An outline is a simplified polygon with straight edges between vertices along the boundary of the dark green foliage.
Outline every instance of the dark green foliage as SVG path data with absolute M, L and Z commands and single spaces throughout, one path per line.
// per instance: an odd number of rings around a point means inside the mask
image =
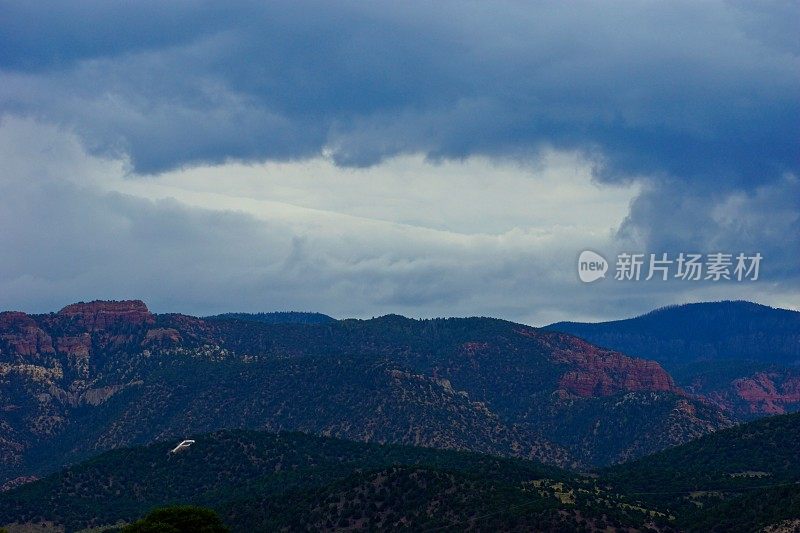
M 571 404 L 566 408 L 559 409 L 559 418 L 539 420 L 545 433 L 592 465 L 605 465 L 622 462 L 675 445 L 674 436 L 670 430 L 670 425 L 675 424 L 675 430 L 681 432 L 686 440 L 704 434 L 707 430 L 700 425 L 693 427 L 674 415 L 676 411 L 686 407 L 688 402 L 676 394 L 668 392 L 647 392 L 643 391 L 614 396 L 582 399 Z M 698 402 L 689 406 L 699 420 L 714 420 L 716 413 L 713 407 Z
M 143 518 L 123 528 L 120 533 L 225 533 L 229 531 L 222 523 L 217 513 L 210 509 L 194 506 L 172 506 L 154 510 L 150 512 Z
M 727 301 L 690 304 L 663 308 L 635 318 L 593 324 L 589 323 L 562 322 L 550 325 L 546 329 L 577 335 L 595 344 L 623 352 L 630 355 L 659 361 L 669 366 L 704 361 L 739 361 L 746 360 L 791 365 L 800 362 L 800 345 L 797 338 L 800 333 L 800 313 L 741 301 Z
M 310 312 L 271 312 L 265 313 L 227 313 L 206 317 L 205 320 L 230 320 L 259 322 L 269 324 L 328 324 L 337 320 L 325 314 Z
M 49 472 L 107 449 L 118 449 L 0 496 L 0 524 L 49 518 L 73 529 L 134 521 L 158 505 L 192 504 L 212 508 L 236 531 L 351 528 L 362 525 L 375 530 L 473 527 L 477 529 L 581 531 L 626 526 L 706 530 L 740 519 L 742 524 L 771 524 L 792 516 L 797 502 L 792 484 L 797 479 L 797 418 L 777 418 L 726 432 L 605 473 L 600 481 L 520 459 L 533 458 L 579 469 L 622 461 L 680 443 L 725 425 L 716 410 L 675 390 L 600 393 L 588 398 L 563 388 L 562 379 L 577 368 L 589 380 L 637 379 L 616 367 L 604 375 L 603 360 L 622 358 L 565 335 L 486 318 L 413 320 L 394 315 L 366 321 L 348 320 L 317 324 L 274 324 L 244 319 L 201 320 L 180 315 L 159 315 L 143 326 L 119 321 L 89 333 L 75 320 L 42 314 L 34 323 L 65 345 L 84 338 L 91 341 L 87 391 L 72 389 L 83 378 L 74 358 L 53 350 L 31 356 L 15 352 L 13 328 L 0 337 L 0 362 L 26 367 L 0 376 L 0 402 L 14 407 L 0 411 L 0 434 L 7 444 L 0 448 L 0 479 Z M 295 430 L 362 441 L 412 444 L 493 455 L 350 442 L 298 434 L 258 433 L 242 429 L 276 431 Z M 167 452 L 178 440 L 199 433 L 197 445 L 175 456 Z M 176 439 L 151 446 L 124 448 L 169 437 Z M 580 360 L 599 364 L 577 367 Z
M 628 395 L 623 410 L 608 409 L 622 394 L 604 398 L 565 398 L 557 393 L 560 379 L 572 366 L 553 359 L 553 350 L 579 350 L 574 339 L 503 321 L 485 318 L 414 320 L 392 315 L 371 320 L 345 320 L 323 325 L 277 324 L 238 320 L 203 321 L 178 315 L 159 315 L 152 328 L 178 332 L 180 341 L 149 345 L 147 357 L 141 354 L 146 331 L 123 331 L 130 344 L 110 343 L 92 359 L 97 366 L 96 388 L 123 383 L 125 387 L 100 405 L 63 406 L 63 417 L 70 422 L 59 427 L 56 439 L 27 438 L 31 445 L 23 461 L 0 464 L 0 479 L 33 473 L 39 475 L 113 447 L 147 443 L 160 436 L 207 432 L 225 428 L 245 428 L 274 431 L 299 430 L 345 438 L 458 449 L 541 460 L 566 467 L 613 463 L 674 445 L 725 423 L 697 403 L 698 417 L 684 417 L 666 431 L 667 417 L 683 399 L 671 392 L 661 392 L 654 401 L 647 392 Z M 20 392 L 34 411 L 40 405 L 34 396 Z M 654 402 L 660 407 L 644 416 L 633 416 Z
M 472 453 L 402 446 L 359 443 L 295 433 L 274 434 L 245 431 L 226 431 L 196 436 L 197 443 L 184 452 L 169 454 L 174 441 L 109 452 L 59 473 L 0 495 L 0 523 L 48 520 L 67 525 L 67 531 L 133 520 L 159 505 L 190 504 L 213 508 L 234 531 L 289 530 L 318 530 L 361 527 L 376 531 L 393 530 L 464 529 L 514 531 L 589 531 L 631 527 L 642 531 L 751 532 L 800 516 L 800 414 L 773 417 L 725 430 L 639 460 L 599 471 L 597 476 L 583 476 L 534 462 Z
M 750 486 L 800 481 L 800 413 L 782 416 L 770 417 L 713 433 L 679 447 L 666 450 L 636 461 L 612 467 L 603 471 L 604 478 L 626 492 L 636 491 L 641 492 L 693 490 L 736 489 Z
M 134 520 L 155 506 L 185 503 L 216 509 L 225 522 L 239 532 L 286 528 L 318 530 L 328 524 L 367 522 L 375 529 L 395 529 L 408 522 L 420 528 L 445 526 L 481 518 L 490 527 L 515 524 L 510 530 L 531 530 L 531 524 L 572 524 L 577 511 L 587 519 L 622 524 L 640 524 L 644 515 L 624 507 L 622 498 L 598 492 L 595 481 L 538 463 L 470 453 L 390 445 L 366 444 L 299 434 L 273 434 L 242 431 L 228 431 L 196 437 L 197 442 L 186 451 L 169 455 L 173 442 L 109 452 L 59 473 L 0 495 L 0 523 L 52 520 L 70 530 Z
M 752 531 L 784 519 L 800 517 L 800 413 L 764 419 L 714 433 L 679 447 L 667 450 L 639 460 L 601 471 L 601 476 L 611 489 L 644 501 L 650 506 L 678 514 L 678 524 L 685 528 L 700 531 Z
M 554 350 L 573 352 L 588 349 L 575 339 L 499 320 L 483 318 L 420 320 L 391 316 L 368 320 L 347 320 L 318 325 L 265 323 L 245 320 L 204 321 L 180 315 L 158 315 L 152 324 L 138 329 L 123 323 L 93 337 L 92 389 L 117 391 L 99 404 L 72 403 L 68 392 L 51 395 L 55 387 L 65 392 L 72 383 L 33 383 L 8 378 L 11 389 L 0 388 L 0 400 L 21 408 L 0 415 L 13 430 L 39 418 L 64 420 L 46 435 L 27 434 L 17 437 L 25 448 L 21 459 L 0 460 L 0 481 L 30 474 L 42 475 L 106 449 L 147 443 L 164 436 L 240 428 L 273 431 L 296 430 L 350 439 L 420 445 L 534 459 L 569 467 L 610 464 L 676 444 L 726 423 L 697 402 L 695 416 L 666 421 L 684 399 L 672 392 L 626 394 L 623 409 L 614 409 L 622 393 L 598 399 L 559 395 L 560 379 L 574 365 L 553 358 Z M 53 337 L 67 333 L 78 335 L 76 326 L 49 315 L 39 319 Z M 54 397 L 48 404 L 38 401 L 43 393 Z M 163 337 L 148 337 L 153 331 L 165 333 Z M 65 368 L 71 363 L 66 359 L 57 363 Z
M 746 491 L 743 495 L 718 502 L 686 513 L 679 522 L 683 528 L 699 533 L 713 532 L 717 533 L 761 531 L 767 526 L 779 524 L 785 520 L 800 520 L 800 485 L 790 485 Z M 799 524 L 795 524 L 794 528 L 782 531 L 796 531 Z

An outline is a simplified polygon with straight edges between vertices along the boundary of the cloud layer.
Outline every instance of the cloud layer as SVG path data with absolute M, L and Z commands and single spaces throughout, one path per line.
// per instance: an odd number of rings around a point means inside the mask
M 157 172 L 185 164 L 306 157 L 326 149 L 340 164 L 367 165 L 399 153 L 425 153 L 434 157 L 533 152 L 543 144 L 598 153 L 608 178 L 664 173 L 684 179 L 720 178 L 742 184 L 756 176 L 797 170 L 796 143 L 799 125 L 797 36 L 790 25 L 772 23 L 799 15 L 796 5 L 788 2 L 772 10 L 717 2 L 628 2 L 613 10 L 601 4 L 503 2 L 498 5 L 444 1 L 436 4 L 381 2 L 239 2 L 223 11 L 211 4 L 75 2 L 47 10 L 35 4 L 8 3 L 4 8 L 0 63 L 4 73 L 3 106 L 71 123 L 98 149 L 127 149 L 137 172 Z
M 593 236 L 576 227 L 570 239 L 552 229 L 564 225 L 555 183 L 540 180 L 520 189 L 515 202 L 501 195 L 487 196 L 516 205 L 469 217 L 470 198 L 462 194 L 460 207 L 448 207 L 445 187 L 460 187 L 447 177 L 430 177 L 431 185 L 387 171 L 399 161 L 426 158 L 432 165 L 481 161 L 480 176 L 466 176 L 459 186 L 476 194 L 509 184 L 485 162 L 516 163 L 533 175 L 552 164 L 552 154 L 569 154 L 605 188 L 621 184 L 641 191 L 604 246 L 655 251 L 762 250 L 772 291 L 795 294 L 800 276 L 800 195 L 798 190 L 800 130 L 800 40 L 795 28 L 800 15 L 797 2 L 621 2 L 613 7 L 595 2 L 241 2 L 138 2 L 134 4 L 80 1 L 54 5 L 0 2 L 0 108 L 9 154 L 2 174 L 3 246 L 14 251 L 3 267 L 5 294 L 11 301 L 32 301 L 68 281 L 88 291 L 94 279 L 108 277 L 106 287 L 123 286 L 137 257 L 150 257 L 150 294 L 157 295 L 155 272 L 184 269 L 205 282 L 193 288 L 175 277 L 170 290 L 193 311 L 220 308 L 222 299 L 202 296 L 231 287 L 220 280 L 247 279 L 260 269 L 277 305 L 364 314 L 404 306 L 421 314 L 461 314 L 481 310 L 530 317 L 510 295 L 530 264 L 543 265 L 534 277 L 559 285 L 547 272 Z M 289 171 L 226 207 L 246 213 L 210 209 L 208 193 L 228 195 L 242 183 L 235 169 L 267 162 L 301 165 L 326 160 L 340 169 L 367 168 L 355 181 L 373 180 L 368 187 L 347 184 L 347 173 L 331 174 L 346 183 L 321 202 L 305 183 L 290 201 L 280 189 L 302 180 Z M 311 211 L 258 220 L 249 207 L 252 201 L 284 203 L 374 221 L 368 223 L 340 217 L 310 231 Z M 312 279 L 322 285 L 309 293 L 320 295 L 341 286 L 342 295 L 365 295 L 360 304 L 333 309 L 298 288 Z M 212 177 L 187 174 L 174 202 L 158 200 L 176 173 L 215 165 Z M 608 188 L 602 199 L 573 206 L 584 216 L 596 216 L 608 230 Z M 29 263 L 23 235 L 44 239 L 49 264 Z M 507 291 L 495 289 L 497 303 L 476 288 L 490 278 L 508 276 Z M 30 236 L 21 221 L 45 202 L 49 209 L 34 222 L 42 231 Z M 42 130 L 72 147 L 70 154 L 41 147 Z M 525 216 L 518 199 L 528 197 L 541 208 L 538 218 Z M 362 195 L 380 196 L 395 198 L 370 211 Z M 579 307 L 540 299 L 556 313 Z M 659 292 L 642 291 L 643 302 L 664 302 Z M 458 277 L 456 264 L 467 265 L 478 277 Z M 241 299 L 261 284 L 238 283 Z M 531 236 L 544 233 L 558 245 L 544 246 Z M 202 179 L 223 183 L 213 191 L 202 190 Z M 124 186 L 114 181 L 127 173 L 136 185 Z M 92 264 L 75 263 L 77 249 Z M 71 276 L 83 268 L 84 286 Z

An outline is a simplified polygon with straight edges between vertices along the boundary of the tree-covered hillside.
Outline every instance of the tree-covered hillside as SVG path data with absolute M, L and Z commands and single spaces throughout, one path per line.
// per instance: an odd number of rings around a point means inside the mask
M 0 494 L 0 525 L 46 521 L 67 526 L 67 531 L 132 521 L 158 506 L 190 504 L 213 508 L 234 531 L 287 530 L 337 531 L 363 528 L 368 530 L 591 531 L 598 530 L 716 532 L 790 531 L 800 512 L 800 420 L 800 414 L 768 418 L 721 431 L 641 459 L 588 474 L 578 474 L 527 460 L 428 448 L 362 443 L 295 433 L 267 433 L 238 430 L 196 435 L 194 444 L 182 452 L 169 453 L 179 439 L 108 452 L 43 479 Z
M 725 301 L 697 303 L 662 308 L 634 318 L 596 323 L 561 322 L 550 325 L 546 329 L 574 334 L 595 344 L 621 351 L 627 354 L 659 361 L 669 366 L 700 361 L 746 360 L 791 365 L 800 362 L 800 312 L 775 308 L 744 301 Z
M 205 320 L 227 320 L 250 321 L 271 324 L 328 324 L 337 320 L 323 313 L 290 311 L 288 312 L 240 313 L 236 312 L 226 313 L 205 317 Z
M 197 442 L 184 451 L 170 454 L 174 441 L 112 451 L 28 485 L 0 495 L 0 524 L 46 521 L 65 525 L 68 531 L 134 520 L 154 507 L 173 504 L 193 504 L 213 508 L 235 531 L 348 529 L 359 525 L 376 530 L 412 529 L 419 531 L 448 527 L 523 531 L 560 528 L 571 530 L 618 525 L 638 526 L 653 519 L 645 511 L 626 506 L 624 499 L 601 492 L 593 480 L 534 462 L 469 453 L 390 445 L 365 444 L 293 433 L 273 434 L 245 431 L 227 431 L 193 437 Z
M 717 432 L 681 446 L 663 451 L 647 457 L 601 471 L 601 476 L 611 489 L 645 501 L 648 505 L 678 515 L 677 525 L 697 531 L 753 531 L 781 520 L 800 518 L 800 413 L 767 418 Z

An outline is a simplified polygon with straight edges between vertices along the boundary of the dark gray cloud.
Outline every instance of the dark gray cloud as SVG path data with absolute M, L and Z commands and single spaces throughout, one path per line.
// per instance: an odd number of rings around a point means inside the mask
M 798 54 L 793 25 L 770 23 L 799 17 L 797 3 L 762 7 L 714 2 L 627 2 L 614 8 L 598 3 L 450 2 L 429 3 L 349 2 L 235 2 L 222 9 L 206 3 L 138 3 L 76 2 L 53 7 L 7 2 L 3 7 L 0 66 L 15 82 L 4 94 L 3 106 L 74 123 L 93 143 L 103 145 L 111 138 L 129 152 L 137 172 L 156 172 L 188 163 L 306 157 L 328 147 L 342 165 L 366 165 L 400 152 L 422 151 L 434 157 L 458 157 L 476 153 L 534 152 L 542 143 L 602 153 L 604 178 L 613 179 L 640 174 L 667 174 L 686 180 L 717 179 L 744 186 L 762 176 L 797 170 L 796 148 L 800 125 Z
M 524 189 L 525 175 L 509 175 L 509 167 L 497 169 L 503 191 L 484 186 L 480 200 L 513 210 L 507 218 L 477 207 L 471 193 L 458 196 L 473 217 L 491 213 L 496 233 L 467 232 L 390 222 L 420 209 L 414 201 L 382 220 L 319 209 L 315 219 L 304 212 L 266 212 L 262 218 L 209 203 L 207 208 L 191 206 L 174 199 L 154 200 L 113 190 L 125 181 L 123 163 L 86 155 L 72 133 L 17 118 L 0 121 L 0 229 L 0 300 L 3 308 L 45 313 L 77 300 L 142 298 L 156 311 L 204 314 L 235 310 L 252 311 L 284 309 L 317 310 L 341 317 L 368 317 L 394 311 L 412 316 L 486 315 L 539 324 L 565 319 L 596 319 L 632 315 L 660 305 L 692 300 L 728 298 L 753 299 L 777 305 L 791 305 L 798 292 L 796 279 L 775 283 L 775 277 L 756 283 L 616 283 L 610 280 L 586 286 L 578 281 L 574 263 L 579 250 L 588 247 L 602 251 L 614 261 L 608 233 L 592 231 L 590 215 L 579 219 L 546 215 L 547 229 L 520 229 L 520 208 L 507 199 Z M 788 196 L 798 184 L 788 179 L 782 189 L 759 189 L 755 199 L 774 233 L 782 234 L 793 219 Z M 738 216 L 749 199 L 731 196 L 714 219 L 718 224 L 737 224 L 735 232 L 764 231 L 762 221 Z M 596 208 L 576 179 L 565 191 L 549 200 L 553 205 L 581 199 L 582 210 Z M 321 195 L 340 194 L 343 201 L 362 186 L 355 178 L 338 193 L 334 175 L 320 180 Z M 444 198 L 455 169 L 449 168 L 450 182 L 432 185 L 422 193 Z M 615 218 L 623 216 L 625 203 L 608 196 L 603 205 L 620 210 Z M 473 188 L 485 165 L 462 178 Z M 460 227 L 457 205 L 444 218 Z M 553 185 L 564 166 L 538 182 Z M 374 187 L 363 194 L 380 201 L 380 187 Z M 392 184 L 395 198 L 414 199 L 399 192 L 401 182 Z M 774 210 L 782 202 L 786 207 L 777 217 Z M 754 243 L 766 238 L 754 233 Z M 393 206 L 392 196 L 381 205 Z
M 800 180 L 795 176 L 785 176 L 749 191 L 732 192 L 725 188 L 700 194 L 675 182 L 658 183 L 642 192 L 633 202 L 628 216 L 621 226 L 618 236 L 621 243 L 627 243 L 635 249 L 636 243 L 657 243 L 659 252 L 732 252 L 761 253 L 765 258 L 762 277 L 773 282 L 780 281 L 792 286 L 800 286 L 800 272 L 797 259 L 800 255 Z
M 796 284 L 800 205 L 796 178 L 800 173 L 800 42 L 797 35 L 800 7 L 796 1 L 746 2 L 507 2 L 156 2 L 118 3 L 91 1 L 50 4 L 0 1 L 0 113 L 4 116 L 27 116 L 74 131 L 92 154 L 127 158 L 134 174 L 154 174 L 181 167 L 232 161 L 298 160 L 325 154 L 342 166 L 367 167 L 399 154 L 422 153 L 434 160 L 481 155 L 535 162 L 543 148 L 580 151 L 596 162 L 596 176 L 601 184 L 637 180 L 647 184 L 619 232 L 619 240 L 656 251 L 680 249 L 760 249 L 771 255 L 775 279 Z M 387 303 L 394 291 L 411 300 L 420 292 L 409 287 L 387 289 Z M 81 246 L 77 231 L 51 246 Z M 120 212 L 151 208 L 117 199 Z M 42 180 L 41 186 L 67 197 L 56 182 Z M 216 225 L 217 221 L 196 219 L 197 225 Z

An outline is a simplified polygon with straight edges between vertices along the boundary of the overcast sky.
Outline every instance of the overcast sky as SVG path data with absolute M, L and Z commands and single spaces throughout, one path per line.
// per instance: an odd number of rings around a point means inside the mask
M 630 316 L 662 305 L 712 299 L 746 299 L 794 309 L 800 307 L 800 6 L 796 1 L 544 2 L 304 2 L 103 2 L 0 2 L 0 308 L 44 313 L 78 300 L 141 298 L 155 311 L 209 314 L 227 311 L 315 310 L 339 317 L 369 317 L 392 312 L 416 317 L 487 315 L 539 325 L 562 319 L 592 320 Z M 763 254 L 758 281 L 579 282 L 575 262 L 582 249 L 599 251 L 613 263 L 618 252 Z

